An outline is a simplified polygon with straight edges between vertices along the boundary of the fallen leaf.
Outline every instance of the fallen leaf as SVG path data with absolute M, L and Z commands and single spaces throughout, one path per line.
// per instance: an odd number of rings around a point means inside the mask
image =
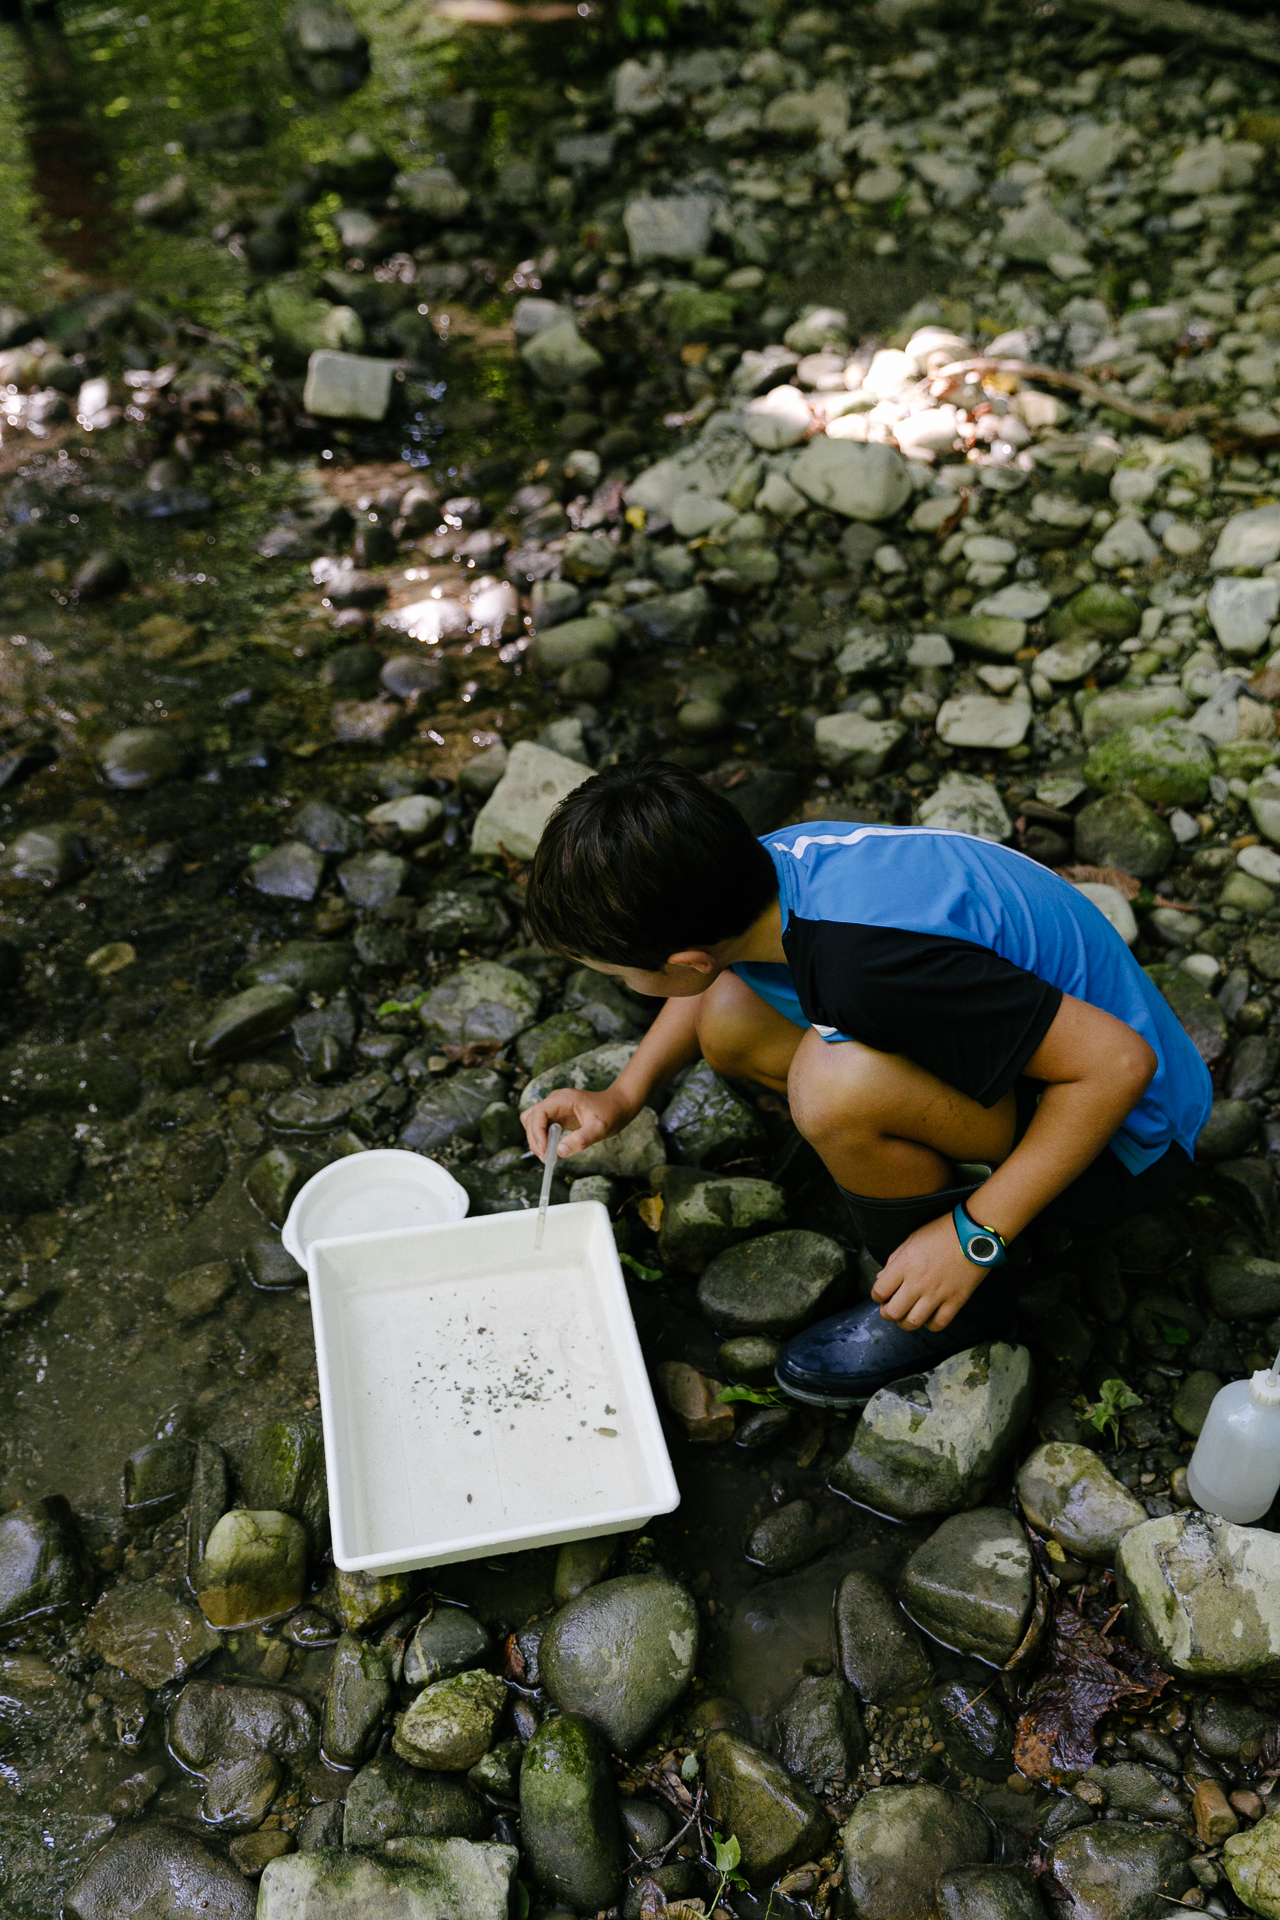
M 1136 1710 L 1152 1703 L 1172 1679 L 1152 1657 L 1110 1631 L 1120 1609 L 1116 1608 L 1095 1626 L 1070 1607 L 1059 1607 L 1049 1632 L 1045 1662 L 1023 1697 L 1024 1709 L 1018 1720 L 1014 1755 L 1017 1768 L 1029 1779 L 1057 1784 L 1065 1774 L 1085 1771 L 1093 1762 L 1096 1753 L 1095 1728 L 1101 1717 L 1119 1705 Z
M 1082 883 L 1108 885 L 1119 891 L 1126 900 L 1133 901 L 1142 890 L 1142 883 L 1133 876 L 1118 868 L 1083 865 L 1070 865 L 1054 869 L 1056 873 L 1074 884 Z
M 655 1234 L 660 1230 L 663 1214 L 664 1203 L 661 1195 L 649 1195 L 640 1201 L 637 1208 L 638 1214 L 644 1225 Z

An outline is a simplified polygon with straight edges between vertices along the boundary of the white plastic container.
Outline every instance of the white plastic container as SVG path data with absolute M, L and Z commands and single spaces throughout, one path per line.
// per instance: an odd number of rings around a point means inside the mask
M 1187 1470 L 1188 1491 L 1197 1505 L 1235 1524 L 1251 1524 L 1269 1512 L 1280 1485 L 1280 1355 L 1275 1366 L 1255 1372 L 1250 1380 L 1235 1380 L 1221 1389 L 1213 1400 Z
M 315 1240 L 380 1232 L 390 1227 L 415 1227 L 462 1219 L 470 1206 L 468 1193 L 441 1165 L 419 1154 L 401 1149 L 378 1149 L 344 1157 L 323 1168 L 302 1187 L 291 1206 L 282 1234 L 282 1244 L 300 1266 L 307 1266 L 307 1247 Z
M 310 1241 L 307 1257 L 325 1439 L 334 1560 L 342 1570 L 390 1573 L 472 1559 L 503 1549 L 544 1546 L 634 1528 L 678 1505 L 678 1492 L 631 1316 L 607 1210 L 600 1202 L 551 1208 L 541 1252 L 534 1252 L 535 1213 L 522 1211 L 412 1229 Z

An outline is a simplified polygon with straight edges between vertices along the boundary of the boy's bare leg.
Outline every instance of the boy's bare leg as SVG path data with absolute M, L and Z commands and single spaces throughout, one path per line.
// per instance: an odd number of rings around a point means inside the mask
M 811 1029 L 802 1036 L 792 1058 L 787 1089 L 794 1123 L 815 1148 L 841 1188 L 871 1198 L 902 1198 L 933 1193 L 951 1182 L 951 1161 L 983 1161 L 994 1165 L 1005 1159 L 1013 1148 L 1016 1112 L 1012 1090 L 990 1109 L 982 1106 L 902 1056 L 883 1053 L 853 1041 L 828 1043 Z
M 804 1037 L 803 1030 L 777 1012 L 732 971 L 723 971 L 699 999 L 697 1033 L 702 1055 L 709 1065 L 727 1076 L 750 1079 L 785 1095 L 792 1061 Z

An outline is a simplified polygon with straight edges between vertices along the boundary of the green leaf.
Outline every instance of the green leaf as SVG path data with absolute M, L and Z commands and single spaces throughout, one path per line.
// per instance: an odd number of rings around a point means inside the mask
M 1160 1320 L 1157 1322 L 1163 1340 L 1169 1345 L 1176 1346 L 1187 1344 L 1192 1340 L 1190 1330 L 1185 1326 Z
M 736 1401 L 741 1401 L 764 1406 L 776 1406 L 784 1403 L 780 1389 L 776 1387 L 757 1389 L 741 1385 L 723 1387 L 717 1396 L 718 1401 L 723 1404 L 730 1404 Z
M 515 1908 L 516 1920 L 527 1920 L 530 1910 L 531 1903 L 529 1891 L 524 1882 L 518 1879 L 515 1883 Z
M 620 1250 L 618 1256 L 622 1264 L 634 1272 L 639 1278 L 651 1283 L 663 1281 L 666 1277 L 662 1270 L 652 1268 L 643 1264 L 633 1256 Z
M 741 1848 L 736 1836 L 730 1835 L 725 1841 L 713 1833 L 715 1867 L 718 1872 L 725 1875 L 732 1874 L 739 1865 L 741 1858 Z
M 256 861 L 272 850 L 268 843 L 254 843 L 248 850 L 247 858 L 252 861 Z
M 375 1017 L 382 1017 L 389 1014 L 417 1011 L 428 996 L 428 990 L 424 990 L 409 1001 L 386 1000 L 377 1007 Z
M 691 1752 L 686 1755 L 680 1769 L 680 1776 L 684 1781 L 689 1782 L 697 1778 L 699 1770 L 699 1765 L 696 1753 Z

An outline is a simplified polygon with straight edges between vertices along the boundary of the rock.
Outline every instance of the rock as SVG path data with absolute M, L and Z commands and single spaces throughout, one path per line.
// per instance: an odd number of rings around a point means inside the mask
M 884 445 L 820 437 L 811 440 L 791 465 L 789 481 L 819 507 L 859 521 L 877 522 L 889 519 L 905 505 L 911 494 L 911 480 L 907 465 L 900 453 Z
M 535 642 L 534 653 L 539 667 L 546 673 L 558 673 L 589 660 L 610 659 L 616 650 L 619 638 L 619 629 L 615 622 L 598 616 L 567 620 L 552 627 L 550 632 L 540 632 Z
M 431 1085 L 419 1099 L 412 1115 L 399 1136 L 400 1147 L 431 1155 L 453 1139 L 474 1139 L 478 1136 L 481 1116 L 495 1100 L 505 1100 L 507 1084 L 500 1074 L 489 1068 L 472 1068 L 463 1070 Z
M 434 837 L 443 825 L 444 813 L 442 803 L 432 796 L 414 793 L 387 800 L 374 807 L 364 816 L 367 824 L 377 827 L 395 828 L 403 842 L 412 846 Z
M 997 242 L 998 250 L 1012 260 L 1037 265 L 1048 264 L 1054 255 L 1079 258 L 1087 252 L 1087 244 L 1082 234 L 1054 208 L 1048 200 L 1036 200 L 1025 206 L 1005 211 L 1002 216 L 1002 228 Z
M 337 878 L 345 896 L 355 906 L 375 912 L 389 905 L 401 891 L 409 872 L 408 862 L 402 857 L 382 851 L 354 855 L 342 862 L 337 871 Z
M 20 1217 L 57 1206 L 73 1187 L 81 1166 L 81 1155 L 74 1143 L 52 1122 L 37 1119 L 25 1124 L 15 1132 L 0 1139 L 0 1210 Z
M 603 1535 L 598 1537 L 563 1544 L 558 1551 L 554 1583 L 554 1597 L 558 1605 L 563 1606 L 598 1584 L 612 1563 L 626 1535 Z
M 261 1046 L 285 1029 L 298 1009 L 299 997 L 292 987 L 279 983 L 252 986 L 219 1006 L 194 1035 L 189 1046 L 190 1057 L 195 1064 L 217 1064 Z
M 899 1593 L 908 1614 L 944 1645 L 1003 1666 L 1019 1646 L 1030 1617 L 1033 1595 L 1031 1555 L 1023 1531 L 1012 1514 L 988 1507 L 950 1517 L 908 1560 L 899 1583 Z
M 1105 1767 L 1093 1767 L 1083 1776 L 1090 1784 L 1099 1786 L 1105 1795 L 1108 1807 L 1136 1819 L 1182 1822 L 1187 1814 L 1187 1801 L 1175 1793 L 1147 1767 L 1122 1761 Z
M 841 1677 L 834 1674 L 802 1677 L 777 1717 L 779 1757 L 790 1772 L 805 1779 L 812 1788 L 828 1794 L 844 1790 L 868 1757 L 868 1744 L 855 1694 Z
M 661 196 L 642 194 L 629 198 L 622 215 L 633 264 L 638 265 L 654 260 L 689 261 L 701 258 L 708 252 L 712 220 L 717 204 L 708 194 L 686 192 Z
M 1026 642 L 1026 624 L 1024 620 L 985 614 L 953 617 L 942 623 L 946 635 L 973 651 L 998 659 L 1013 659 Z
M 231 1628 L 267 1621 L 289 1613 L 300 1604 L 306 1580 L 307 1534 L 299 1521 L 285 1513 L 236 1509 L 223 1515 L 211 1532 L 197 1575 L 197 1596 L 203 1611 L 213 1626 Z
M 700 637 L 712 611 L 710 596 L 704 586 L 699 585 L 653 597 L 637 602 L 631 610 L 631 619 L 634 626 L 656 645 L 691 645 Z
M 734 1734 L 723 1730 L 711 1734 L 704 1746 L 704 1765 L 708 1798 L 718 1830 L 737 1837 L 741 1851 L 740 1870 L 752 1885 L 771 1881 L 795 1863 L 815 1857 L 822 1852 L 831 1831 L 831 1819 L 817 1800 L 796 1782 L 781 1764 Z
M 1280 1918 L 1280 1814 L 1274 1812 L 1243 1833 L 1229 1829 L 1212 1842 L 1202 1835 L 1205 1844 L 1212 1845 L 1225 1841 L 1222 1858 L 1233 1892 L 1247 1908 L 1272 1920 Z
M 83 843 L 75 829 L 69 825 L 57 823 L 26 828 L 11 838 L 0 855 L 0 881 L 32 883 L 47 888 L 53 888 L 82 873 L 88 863 Z
M 1225 1014 L 1216 1000 L 1203 990 L 1199 982 L 1182 967 L 1170 966 L 1151 970 L 1161 991 L 1207 1066 L 1212 1067 L 1228 1049 L 1229 1031 Z
M 156 1584 L 150 1582 L 111 1589 L 104 1595 L 86 1621 L 86 1639 L 105 1661 L 151 1690 L 180 1678 L 221 1647 L 221 1640 L 194 1608 Z
M 523 1033 L 517 1040 L 515 1052 L 520 1065 L 532 1076 L 538 1076 L 589 1050 L 595 1038 L 595 1031 L 587 1020 L 575 1013 L 563 1012 L 554 1015 Z
M 512 1845 L 457 1839 L 404 1838 L 391 1843 L 381 1859 L 332 1849 L 296 1854 L 273 1860 L 263 1872 L 256 1920 L 363 1920 L 373 1915 L 401 1920 L 507 1920 L 518 1853 Z
M 1015 1738 L 1013 1726 L 991 1687 L 957 1679 L 935 1687 L 931 1696 L 932 1716 L 951 1759 L 963 1772 L 1002 1784 L 1014 1769 L 1013 1751 Z
M 607 1745 L 593 1724 L 574 1712 L 544 1720 L 527 1745 L 519 1775 L 522 1845 L 538 1885 L 582 1914 L 615 1906 L 621 1892 L 624 1847 Z
M 921 823 L 939 830 L 961 832 L 998 843 L 1006 842 L 1012 837 L 1013 825 L 994 786 L 977 776 L 954 773 L 947 776 L 932 795 L 921 803 L 919 811 Z
M 450 975 L 426 997 L 418 1013 L 431 1043 L 463 1046 L 476 1041 L 508 1042 L 532 1023 L 537 1016 L 541 993 L 535 982 L 513 970 L 485 961 L 474 961 Z
M 1020 745 L 1030 725 L 1032 712 L 1029 702 L 1022 700 L 1002 700 L 989 695 L 967 693 L 945 701 L 939 710 L 935 724 L 938 736 L 946 745 L 992 749 L 1007 749 Z
M 470 948 L 496 944 L 505 938 L 510 929 L 510 920 L 499 901 L 468 892 L 446 890 L 433 895 L 418 914 L 414 927 L 433 951 L 448 952 L 464 945 Z
M 1209 593 L 1206 612 L 1226 653 L 1252 656 L 1264 645 L 1280 611 L 1280 582 L 1269 578 L 1245 578 L 1230 576 L 1216 580 Z
M 442 223 L 452 222 L 467 210 L 471 196 L 447 166 L 417 168 L 397 174 L 393 183 L 396 196 L 402 205 L 427 218 Z
M 226 1453 L 215 1443 L 202 1439 L 195 1443 L 193 1468 L 188 1503 L 185 1574 L 189 1585 L 194 1592 L 199 1564 L 203 1557 L 212 1528 L 230 1505 L 229 1474 Z
M 839 1244 L 815 1232 L 786 1231 L 761 1237 L 720 1254 L 705 1269 L 697 1287 L 699 1309 L 718 1333 L 729 1334 L 760 1332 L 788 1335 L 804 1323 L 845 1270 L 846 1256 Z
M 255 1920 L 256 1896 L 254 1888 L 235 1867 L 214 1854 L 197 1837 L 165 1823 L 117 1832 L 95 1856 L 67 1894 L 64 1910 L 69 1920 L 120 1920 L 121 1916 L 141 1914 L 156 1920 Z
M 520 1111 L 524 1112 L 551 1091 L 564 1087 L 590 1091 L 601 1091 L 612 1084 L 635 1053 L 635 1041 L 610 1042 L 576 1055 L 537 1075 L 528 1082 L 520 1096 Z
M 293 1200 L 311 1174 L 318 1170 L 316 1162 L 308 1156 L 283 1147 L 273 1147 L 254 1161 L 247 1172 L 244 1183 L 245 1191 L 266 1220 L 278 1229 L 283 1227 Z
M 1169 1900 L 1179 1900 L 1195 1883 L 1187 1863 L 1191 1850 L 1186 1840 L 1173 1832 L 1152 1830 L 1121 1822 L 1104 1822 L 1081 1828 L 1056 1841 L 1049 1854 L 1050 1870 L 1064 1891 L 1064 1900 L 1074 1920 L 1154 1920 L 1168 1911 Z
M 313 92 L 327 99 L 340 98 L 357 90 L 369 72 L 369 43 L 346 8 L 332 0 L 295 0 L 285 18 L 283 33 L 285 51 L 296 77 Z
M 814 741 L 819 760 L 828 771 L 847 777 L 863 779 L 873 778 L 881 772 L 906 734 L 907 728 L 898 720 L 874 720 L 859 712 L 853 711 L 821 716 L 814 725 Z
M 661 1116 L 661 1126 L 676 1160 L 686 1164 L 713 1168 L 727 1160 L 745 1158 L 765 1144 L 765 1131 L 754 1109 L 732 1087 L 703 1060 L 685 1074 Z
M 1133 725 L 1149 725 L 1168 718 L 1186 718 L 1191 710 L 1190 700 L 1175 686 L 1156 684 L 1140 688 L 1118 687 L 1110 688 L 1090 699 L 1082 712 L 1081 725 L 1085 743 L 1091 746 L 1114 732 Z
M 1254 1256 L 1232 1254 L 1213 1257 L 1205 1265 L 1203 1282 L 1210 1304 L 1217 1315 L 1222 1319 L 1268 1320 L 1280 1312 L 1280 1263 Z
M 266 985 L 290 986 L 298 996 L 317 994 L 327 998 L 341 987 L 351 967 L 353 956 L 352 949 L 343 944 L 310 940 L 286 941 L 242 967 L 236 977 L 236 984 L 242 988 Z
M 359 746 L 385 746 L 400 738 L 412 722 L 407 710 L 389 698 L 378 698 L 367 702 L 353 701 L 336 703 L 331 712 L 332 731 L 335 740 Z
M 310 353 L 303 395 L 304 411 L 317 418 L 379 422 L 385 418 L 390 407 L 394 370 L 391 361 L 374 359 L 354 353 L 321 349 Z
M 849 1531 L 851 1519 L 848 1509 L 840 1502 L 823 1501 L 816 1504 L 801 1498 L 787 1503 L 766 1516 L 749 1536 L 745 1549 L 747 1559 L 775 1573 L 795 1568 L 844 1539 Z
M 1163 720 L 1151 726 L 1131 726 L 1110 734 L 1090 754 L 1083 771 L 1090 785 L 1105 791 L 1131 791 L 1148 804 L 1197 806 L 1206 799 L 1214 769 L 1213 753 L 1203 736 L 1183 720 Z
M 917 1695 L 935 1678 L 932 1663 L 916 1630 L 883 1584 L 871 1573 L 854 1571 L 846 1575 L 838 1590 L 835 1605 L 835 1623 L 838 1664 L 843 1675 L 865 1703 L 890 1708 Z
M 1280 1063 L 1280 1042 L 1263 1035 L 1246 1035 L 1237 1044 L 1234 1050 L 1227 1086 L 1228 1094 L 1235 1099 L 1253 1099 L 1271 1087 Z
M 939 1920 L 1044 1920 L 1045 1911 L 1032 1874 L 1022 1867 L 977 1865 L 958 1868 L 939 1874 L 936 1890 L 936 1901 Z
M 1225 1761 L 1240 1761 L 1245 1742 L 1252 1742 L 1257 1751 L 1274 1725 L 1274 1719 L 1238 1699 L 1222 1695 L 1197 1693 L 1192 1701 L 1192 1727 L 1198 1746 L 1212 1758 Z
M 242 1873 L 249 1879 L 258 1879 L 268 1862 L 294 1850 L 293 1834 L 278 1830 L 272 1831 L 261 1830 L 255 1833 L 247 1833 L 231 1841 L 228 1850 Z
M 754 1229 L 783 1223 L 786 1210 L 785 1196 L 779 1188 L 765 1181 L 740 1177 L 703 1177 L 693 1170 L 672 1167 L 664 1173 L 662 1189 L 663 1209 L 658 1243 L 662 1260 L 683 1271 L 700 1272 L 714 1255 L 746 1238 Z
M 903 1521 L 975 1506 L 982 1500 L 1031 1417 L 1033 1369 L 1026 1348 L 988 1342 L 946 1360 L 927 1374 L 909 1377 L 877 1392 L 866 1405 L 849 1450 L 832 1471 L 831 1484 L 851 1499 Z
M 414 1583 L 411 1575 L 403 1573 L 380 1575 L 369 1572 L 350 1572 L 338 1570 L 335 1580 L 339 1617 L 349 1633 L 360 1633 L 405 1611 L 410 1604 Z
M 0 1516 L 0 1628 L 10 1638 L 14 1631 L 58 1618 L 78 1608 L 93 1592 L 93 1582 L 75 1517 L 64 1497 L 55 1495 L 17 1505 Z
M 351 1768 L 359 1765 L 376 1741 L 393 1694 L 384 1650 L 344 1633 L 334 1650 L 321 1727 L 321 1744 L 324 1757 L 336 1767 Z
M 511 750 L 506 771 L 478 815 L 472 832 L 471 849 L 474 856 L 506 852 L 518 860 L 532 860 L 546 822 L 558 804 L 590 774 L 578 763 L 525 740 Z
M 1017 1480 L 1018 1497 L 1031 1525 L 1077 1559 L 1113 1566 L 1116 1550 L 1124 1534 L 1147 1518 L 1144 1506 L 1106 1469 L 1091 1448 L 1056 1442 L 1038 1448 L 1021 1467 Z
M 1204 1370 L 1196 1370 L 1186 1376 L 1179 1385 L 1171 1407 L 1173 1419 L 1183 1432 L 1194 1438 L 1199 1435 L 1213 1400 L 1224 1383 L 1217 1374 Z
M 411 1687 L 424 1686 L 450 1677 L 479 1664 L 487 1657 L 490 1647 L 489 1634 L 477 1618 L 463 1608 L 441 1605 L 418 1626 L 406 1651 L 404 1661 L 404 1681 Z
M 1196 1141 L 1195 1157 L 1198 1161 L 1209 1163 L 1236 1158 L 1249 1146 L 1258 1130 L 1258 1115 L 1253 1105 L 1243 1099 L 1217 1099 L 1213 1103 L 1209 1117 Z
M 656 1378 L 668 1406 L 682 1424 L 689 1439 L 696 1443 L 715 1444 L 733 1439 L 735 1423 L 731 1406 L 721 1400 L 722 1383 L 683 1362 L 669 1361 L 661 1363 L 656 1370 Z
M 581 383 L 604 366 L 604 358 L 582 336 L 573 320 L 567 317 L 535 334 L 520 350 L 520 356 L 542 386 L 554 391 Z
M 658 1119 L 651 1108 L 644 1107 L 619 1134 L 581 1150 L 565 1164 L 565 1174 L 576 1181 L 583 1176 L 599 1175 L 648 1181 L 666 1164 L 665 1144 L 659 1132 Z
M 298 1851 L 313 1852 L 321 1849 L 342 1847 L 344 1804 L 341 1800 L 321 1801 L 305 1815 L 296 1832 Z
M 327 1547 L 329 1530 L 327 1489 L 323 1440 L 320 1427 L 302 1418 L 270 1422 L 256 1430 L 237 1464 L 242 1495 L 248 1508 L 288 1513 L 305 1525 L 311 1552 L 318 1556 Z
M 121 792 L 144 792 L 181 774 L 186 756 L 181 742 L 174 731 L 158 727 L 139 727 L 118 732 L 109 739 L 98 755 L 98 762 L 107 785 Z
M 851 1911 L 861 1920 L 912 1920 L 933 1909 L 934 1887 L 938 1874 L 985 1862 L 991 1853 L 992 1829 L 977 1807 L 955 1794 L 933 1785 L 879 1787 L 864 1795 L 844 1829 L 843 1844 L 846 1889 Z
M 1210 564 L 1212 570 L 1226 572 L 1239 567 L 1262 569 L 1280 558 L 1280 507 L 1269 505 L 1234 514 L 1228 519 L 1219 536 Z
M 507 1700 L 504 1681 L 486 1672 L 466 1671 L 430 1685 L 413 1701 L 396 1729 L 392 1744 L 398 1756 L 423 1769 L 446 1772 L 468 1771 L 492 1745 L 498 1718 Z
M 200 1815 L 209 1824 L 230 1833 L 250 1831 L 260 1825 L 282 1784 L 282 1759 L 299 1759 L 315 1746 L 315 1719 L 305 1702 L 272 1688 L 246 1685 L 222 1685 L 199 1681 L 188 1683 L 169 1711 L 168 1742 L 177 1760 L 207 1782 Z
M 683 1694 L 693 1674 L 698 1644 L 698 1612 L 686 1589 L 664 1575 L 623 1576 L 592 1587 L 559 1611 L 543 1634 L 538 1655 L 542 1683 L 563 1713 L 583 1716 L 601 1730 L 614 1750 L 625 1753 L 637 1746 Z
M 188 1269 L 169 1282 L 164 1291 L 164 1299 L 179 1321 L 190 1322 L 202 1319 L 213 1313 L 233 1289 L 236 1282 L 228 1261 L 213 1261 Z
M 169 1516 L 187 1501 L 191 1484 L 194 1462 L 194 1445 L 181 1436 L 145 1444 L 126 1459 L 122 1479 L 122 1506 L 127 1519 L 134 1524 L 148 1524 Z
M 1280 1612 L 1276 1600 L 1280 1545 L 1276 1536 L 1256 1528 L 1238 1527 L 1207 1513 L 1185 1512 L 1149 1520 L 1126 1535 L 1117 1554 L 1116 1573 L 1128 1610 L 1129 1632 L 1173 1672 L 1187 1678 L 1232 1678 L 1263 1681 L 1280 1674 Z
M 255 860 L 248 869 L 248 877 L 255 890 L 271 898 L 308 902 L 314 898 L 322 882 L 325 865 L 324 854 L 297 841 L 287 841 Z
M 429 1839 L 446 1837 L 483 1838 L 490 1830 L 490 1817 L 477 1791 L 459 1774 L 425 1773 L 385 1752 L 362 1768 L 350 1784 L 346 1799 L 342 1843 L 348 1849 L 380 1849 L 393 1838 L 410 1836 Z
M 79 568 L 73 580 L 72 591 L 77 598 L 88 600 L 104 598 L 121 591 L 128 585 L 131 575 L 129 564 L 122 555 L 108 549 L 93 552 Z
M 1172 862 L 1176 846 L 1171 830 L 1134 792 L 1113 791 L 1083 808 L 1075 819 L 1075 850 L 1078 859 L 1087 864 L 1120 869 L 1145 882 L 1157 879 Z

